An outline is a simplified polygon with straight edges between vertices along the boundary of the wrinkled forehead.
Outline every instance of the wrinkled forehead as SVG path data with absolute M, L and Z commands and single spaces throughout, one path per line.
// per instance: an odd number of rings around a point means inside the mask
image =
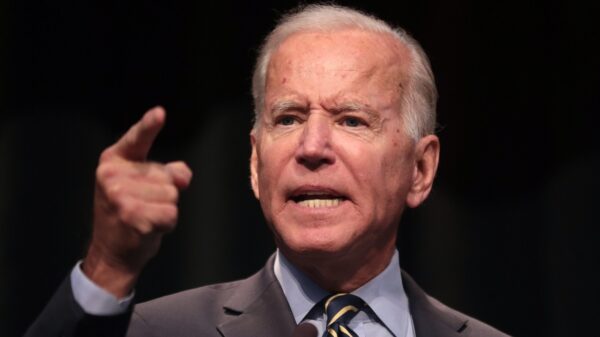
M 377 95 L 382 99 L 397 100 L 402 96 L 407 84 L 411 59 L 409 49 L 400 41 L 389 33 L 377 33 L 354 29 L 326 32 L 308 32 L 296 33 L 285 39 L 273 53 L 267 70 L 265 96 L 267 105 L 275 97 L 282 95 L 291 88 L 302 88 L 326 96 L 335 94 L 336 90 L 347 95 L 363 93 L 363 97 Z
M 370 73 L 378 71 L 399 76 L 408 74 L 411 60 L 409 49 L 397 38 L 388 33 L 382 33 L 353 29 L 344 29 L 332 31 L 310 31 L 295 33 L 284 39 L 274 51 L 267 69 L 267 76 L 275 72 L 285 70 L 292 70 L 296 72 L 300 72 L 308 70 L 313 71 L 356 71 Z

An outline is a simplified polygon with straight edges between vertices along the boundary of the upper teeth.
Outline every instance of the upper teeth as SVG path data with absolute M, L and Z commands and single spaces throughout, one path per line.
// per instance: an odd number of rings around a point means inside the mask
M 342 200 L 343 199 L 336 198 L 334 199 L 308 199 L 297 202 L 301 205 L 304 206 L 311 208 L 328 207 L 338 206 Z

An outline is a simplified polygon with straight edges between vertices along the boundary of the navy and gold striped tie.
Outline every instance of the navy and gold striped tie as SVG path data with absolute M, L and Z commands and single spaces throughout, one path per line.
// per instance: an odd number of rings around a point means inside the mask
M 348 322 L 361 310 L 366 306 L 366 303 L 358 297 L 352 294 L 340 293 L 327 298 L 324 305 L 327 316 L 327 325 L 323 337 L 358 337 L 358 335 L 347 326 Z

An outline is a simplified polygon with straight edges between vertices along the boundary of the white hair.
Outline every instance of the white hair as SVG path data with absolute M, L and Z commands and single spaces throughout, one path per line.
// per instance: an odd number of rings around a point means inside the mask
M 427 55 L 417 41 L 401 28 L 394 28 L 382 20 L 353 9 L 336 5 L 328 5 L 318 4 L 301 7 L 282 17 L 279 23 L 267 37 L 259 52 L 254 71 L 252 86 L 255 116 L 254 128 L 256 128 L 264 106 L 264 101 L 267 70 L 272 54 L 287 38 L 294 34 L 304 32 L 328 32 L 349 29 L 356 29 L 376 33 L 389 34 L 407 47 L 411 55 L 411 61 L 406 90 L 402 98 L 402 116 L 408 135 L 417 140 L 426 135 L 433 134 L 435 130 L 436 118 L 437 91 L 433 74 Z

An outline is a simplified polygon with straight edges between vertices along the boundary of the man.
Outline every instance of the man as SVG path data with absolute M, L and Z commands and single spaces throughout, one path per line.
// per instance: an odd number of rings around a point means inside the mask
M 251 133 L 252 152 L 250 162 L 252 189 L 273 232 L 278 250 L 261 271 L 246 280 L 194 289 L 141 304 L 132 309 L 130 303 L 134 285 L 147 261 L 157 253 L 163 234 L 174 229 L 177 216 L 177 191 L 189 185 L 192 171 L 182 162 L 163 164 L 144 161 L 166 117 L 163 108 L 152 109 L 117 142 L 102 153 L 97 171 L 92 242 L 82 263 L 76 267 L 27 335 L 103 335 L 155 336 L 290 336 L 297 324 L 306 321 L 316 326 L 318 336 L 504 336 L 499 331 L 442 305 L 425 294 L 409 277 L 401 272 L 395 246 L 398 225 L 405 207 L 418 207 L 430 193 L 439 158 L 439 139 L 434 135 L 436 90 L 428 60 L 418 43 L 403 32 L 389 27 L 386 23 L 345 7 L 311 5 L 284 18 L 267 38 L 258 59 L 253 80 L 256 120 Z

